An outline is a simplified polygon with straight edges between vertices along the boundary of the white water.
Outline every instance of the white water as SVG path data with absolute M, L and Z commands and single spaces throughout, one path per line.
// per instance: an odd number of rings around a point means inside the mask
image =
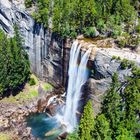
M 72 132 L 76 127 L 78 123 L 77 120 L 76 113 L 78 106 L 78 101 L 80 100 L 81 94 L 81 89 L 83 85 L 87 80 L 88 79 L 88 75 L 87 64 L 91 50 L 90 48 L 86 53 L 82 54 L 81 59 L 80 65 L 78 67 L 78 60 L 80 52 L 80 47 L 82 46 L 78 46 L 78 42 L 76 41 L 75 41 L 72 46 L 70 54 L 69 70 L 68 73 L 69 77 L 67 93 L 66 102 L 65 112 L 63 118 L 63 120 L 65 124 L 67 127 L 67 132 Z

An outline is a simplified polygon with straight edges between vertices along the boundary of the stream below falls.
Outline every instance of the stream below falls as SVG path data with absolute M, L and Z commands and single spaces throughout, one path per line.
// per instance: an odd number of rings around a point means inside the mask
M 35 137 L 40 139 L 41 140 L 55 140 L 62 131 L 63 133 L 63 131 L 60 124 L 55 117 L 50 117 L 45 113 L 37 113 L 33 114 L 28 117 L 27 118 L 27 126 L 30 127 L 31 127 L 32 131 L 32 135 Z M 52 131 L 50 130 L 54 130 L 52 135 L 48 136 L 45 136 L 46 133 Z

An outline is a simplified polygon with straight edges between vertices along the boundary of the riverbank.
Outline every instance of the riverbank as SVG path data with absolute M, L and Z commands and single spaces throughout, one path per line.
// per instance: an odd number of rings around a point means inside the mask
M 45 98 L 46 99 L 52 93 L 54 89 L 53 88 L 50 84 L 38 80 L 35 85 L 31 86 L 28 83 L 26 84 L 24 89 L 20 93 L 15 96 L 11 96 L 0 100 L 0 140 L 23 140 L 37 140 L 37 138 L 34 138 L 32 134 L 31 133 L 31 128 L 29 127 L 27 127 L 26 118 L 29 114 L 35 113 L 39 111 L 39 106 L 38 107 L 39 101 L 40 101 Z M 41 104 L 39 105 L 41 106 L 43 105 Z

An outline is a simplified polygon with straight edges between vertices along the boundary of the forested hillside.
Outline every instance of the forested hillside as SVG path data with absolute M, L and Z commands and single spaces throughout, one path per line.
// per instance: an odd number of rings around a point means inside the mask
M 0 30 L 0 68 L 0 96 L 4 96 L 9 94 L 13 94 L 16 93 L 16 90 L 20 90 L 22 89 L 22 85 L 24 85 L 24 84 L 29 77 L 30 73 L 30 66 L 27 53 L 25 51 L 22 47 L 22 43 L 23 41 L 18 30 L 18 28 L 19 27 L 15 26 L 15 36 L 12 38 L 8 38 L 8 37 L 4 32 Z
M 56 0 L 52 1 L 54 2 L 47 0 L 39 0 L 36 2 L 31 1 L 33 0 L 26 0 L 25 4 L 28 8 L 34 5 L 36 6 L 35 12 L 32 13 L 33 17 L 35 18 L 37 22 L 42 23 L 43 23 L 46 28 L 48 27 L 48 23 L 49 17 L 52 17 L 52 25 L 53 31 L 58 33 L 59 34 L 64 37 L 76 37 L 78 34 L 83 33 L 87 36 L 91 36 L 91 37 L 95 35 L 95 27 L 102 35 L 115 37 L 121 35 L 125 36 L 130 37 L 130 34 L 134 33 L 136 34 L 140 32 L 140 28 L 139 19 L 138 13 L 140 9 L 139 1 L 137 0 L 104 0 L 88 0 L 90 1 L 82 0 L 61 0 L 63 1 Z

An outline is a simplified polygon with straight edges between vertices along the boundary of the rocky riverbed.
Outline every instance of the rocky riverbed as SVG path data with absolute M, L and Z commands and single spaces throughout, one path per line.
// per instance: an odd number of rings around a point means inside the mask
M 37 96 L 30 98 L 24 98 L 28 95 L 25 94 L 31 94 L 30 92 L 28 93 L 20 93 L 16 96 L 15 97 L 11 96 L 0 100 L 0 134 L 3 134 L 10 135 L 10 139 L 8 140 L 36 140 L 38 139 L 34 137 L 31 132 L 31 128 L 29 127 L 27 127 L 26 117 L 30 115 L 31 114 L 39 112 L 46 112 L 46 111 L 52 115 L 54 114 L 56 105 L 53 106 L 52 103 L 54 100 L 51 100 L 51 98 L 59 96 L 55 94 L 62 93 L 63 91 L 61 87 L 61 89 L 59 88 L 56 90 L 52 89 L 54 90 L 45 91 L 40 83 L 36 84 L 38 85 L 31 87 L 35 89 L 36 88 L 38 92 L 38 96 Z M 56 104 L 61 102 L 58 97 L 58 100 L 56 100 L 55 99 Z M 21 98 L 17 98 L 18 95 Z M 28 89 L 23 89 L 26 90 Z

